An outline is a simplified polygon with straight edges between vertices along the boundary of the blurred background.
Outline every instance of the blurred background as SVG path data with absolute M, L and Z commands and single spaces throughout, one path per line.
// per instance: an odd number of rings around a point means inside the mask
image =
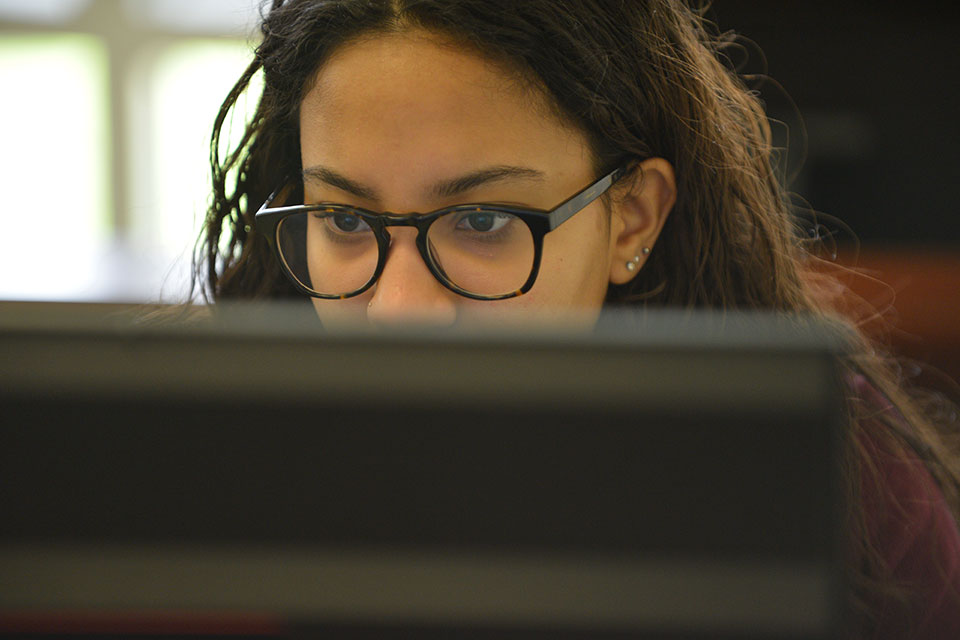
M 0 0 L 0 189 L 0 215 L 6 240 L 0 253 L 0 299 L 127 301 L 182 301 L 187 297 L 191 253 L 208 198 L 208 137 L 219 104 L 251 57 L 259 7 L 258 0 Z M 789 145 L 790 187 L 814 209 L 842 222 L 824 221 L 828 230 L 842 230 L 837 238 L 837 260 L 847 265 L 855 262 L 886 284 L 858 279 L 864 297 L 884 309 L 896 298 L 897 320 L 909 344 L 912 334 L 932 331 L 960 351 L 955 326 L 960 315 L 960 152 L 960 55 L 956 54 L 957 20 L 948 2 L 855 3 L 815 0 L 715 0 L 708 14 L 723 30 L 733 29 L 753 41 L 730 55 L 747 73 L 768 74 L 776 81 L 756 85 L 774 120 L 777 143 Z M 939 350 L 916 344 L 918 355 Z
M 252 57 L 251 35 L 256 31 L 258 0 L 0 0 L 0 137 L 4 151 L 0 155 L 0 217 L 7 240 L 0 254 L 0 299 L 115 301 L 183 301 L 187 296 L 191 253 L 209 193 L 208 142 L 213 120 L 225 95 Z
M 722 30 L 733 29 L 749 39 L 744 72 L 769 75 L 774 81 L 756 84 L 774 122 L 773 130 L 778 144 L 790 143 L 786 164 L 793 179 L 789 186 L 824 226 L 823 256 L 842 268 L 831 268 L 862 302 L 856 312 L 867 331 L 893 347 L 895 352 L 924 365 L 903 362 L 904 375 L 926 385 L 950 390 L 960 400 L 960 389 L 937 373 L 941 370 L 960 382 L 960 72 L 957 44 L 960 21 L 955 3 L 931 0 L 909 2 L 790 0 L 760 3 L 753 0 L 715 0 L 709 14 Z M 731 50 L 735 63 L 744 57 Z

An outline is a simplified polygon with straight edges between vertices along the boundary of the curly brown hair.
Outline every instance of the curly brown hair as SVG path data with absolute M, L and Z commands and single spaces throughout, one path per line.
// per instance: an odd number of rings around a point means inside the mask
M 699 11 L 677 0 L 598 1 L 594 0 L 273 0 L 262 20 L 262 40 L 251 63 L 225 100 L 216 120 L 211 147 L 214 196 L 201 237 L 195 271 L 205 296 L 212 299 L 301 297 L 284 276 L 265 239 L 254 231 L 253 213 L 275 187 L 300 172 L 299 107 L 315 73 L 333 51 L 361 35 L 422 29 L 441 34 L 515 70 L 548 98 L 559 114 L 586 134 L 598 172 L 626 158 L 663 157 L 676 169 L 678 198 L 653 251 L 637 278 L 607 291 L 608 304 L 720 309 L 762 309 L 838 316 L 855 325 L 845 291 L 812 255 L 776 166 L 770 128 L 762 103 L 725 57 L 735 38 L 716 32 Z M 863 335 L 847 365 L 895 404 L 909 429 L 898 428 L 895 419 L 886 428 L 865 433 L 866 425 L 886 424 L 861 418 L 877 410 L 851 395 L 850 446 L 844 463 L 849 505 L 850 568 L 865 626 L 872 626 L 890 598 L 910 607 L 910 595 L 894 586 L 865 519 L 860 496 L 872 465 L 866 443 L 878 444 L 898 457 L 919 456 L 936 480 L 955 516 L 960 508 L 960 463 L 946 439 L 946 429 L 904 387 L 876 346 Z M 265 82 L 260 102 L 241 139 L 228 149 L 220 138 L 237 102 L 260 71 Z

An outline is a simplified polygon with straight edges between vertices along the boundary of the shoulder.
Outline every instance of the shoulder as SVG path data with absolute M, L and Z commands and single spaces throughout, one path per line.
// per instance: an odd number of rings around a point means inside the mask
M 960 637 L 960 534 L 956 519 L 936 481 L 919 455 L 908 446 L 894 446 L 895 439 L 887 436 L 898 427 L 909 428 L 904 419 L 889 402 L 865 381 L 853 381 L 856 394 L 871 406 L 875 414 L 862 420 L 857 431 L 862 458 L 860 478 L 861 496 L 866 528 L 871 538 L 870 542 L 884 561 L 887 577 L 907 594 L 906 605 L 912 619 L 909 627 L 903 626 L 903 620 L 888 619 L 885 626 L 905 632 L 916 638 Z

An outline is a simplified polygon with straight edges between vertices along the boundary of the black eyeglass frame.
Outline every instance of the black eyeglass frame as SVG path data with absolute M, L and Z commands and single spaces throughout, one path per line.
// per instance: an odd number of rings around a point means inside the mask
M 402 214 L 370 211 L 362 208 L 332 203 L 324 203 L 271 207 L 267 206 L 281 193 L 282 188 L 271 194 L 255 214 L 255 224 L 257 231 L 265 236 L 272 250 L 279 259 L 285 273 L 299 290 L 310 296 L 323 299 L 346 299 L 362 294 L 375 284 L 382 274 L 391 240 L 387 227 L 396 226 L 415 227 L 418 231 L 415 243 L 431 274 L 446 288 L 462 296 L 477 300 L 499 300 L 520 296 L 532 288 L 539 274 L 544 236 L 584 209 L 605 193 L 628 172 L 627 166 L 621 166 L 602 177 L 553 209 L 549 211 L 480 203 L 457 205 L 422 214 L 414 212 Z M 534 256 L 530 274 L 522 286 L 515 291 L 496 295 L 481 295 L 463 289 L 448 279 L 431 257 L 427 241 L 428 231 L 435 220 L 452 213 L 477 211 L 509 214 L 522 220 L 529 228 L 534 241 Z M 327 213 L 343 213 L 361 218 L 373 231 L 378 243 L 378 261 L 373 275 L 361 288 L 345 294 L 321 294 L 306 287 L 291 270 L 279 248 L 277 237 L 281 221 L 289 215 L 321 210 Z

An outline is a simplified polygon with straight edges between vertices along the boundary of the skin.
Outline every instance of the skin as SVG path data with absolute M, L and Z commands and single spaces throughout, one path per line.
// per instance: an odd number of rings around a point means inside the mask
M 342 46 L 318 71 L 302 103 L 300 113 L 302 161 L 306 202 L 331 202 L 396 213 L 426 212 L 457 204 L 490 202 L 549 210 L 598 179 L 584 134 L 563 122 L 544 105 L 545 98 L 518 80 L 516 75 L 471 52 L 451 46 L 428 33 L 415 31 L 367 38 Z M 643 265 L 643 246 L 652 248 L 676 197 L 673 169 L 664 159 L 652 158 L 640 164 L 642 179 L 620 181 L 607 208 L 599 199 L 545 237 L 542 266 L 536 283 L 528 294 L 501 301 L 473 301 L 447 290 L 430 274 L 414 243 L 415 229 L 391 227 L 392 242 L 382 276 L 372 289 L 353 299 L 332 301 L 314 299 L 317 312 L 326 325 L 391 325 L 413 321 L 447 325 L 481 319 L 503 321 L 564 314 L 589 324 L 596 319 L 610 283 L 624 283 L 637 274 L 625 265 L 637 255 Z M 503 166 L 531 169 L 531 174 L 490 180 L 454 194 L 437 193 L 436 186 L 476 172 Z

